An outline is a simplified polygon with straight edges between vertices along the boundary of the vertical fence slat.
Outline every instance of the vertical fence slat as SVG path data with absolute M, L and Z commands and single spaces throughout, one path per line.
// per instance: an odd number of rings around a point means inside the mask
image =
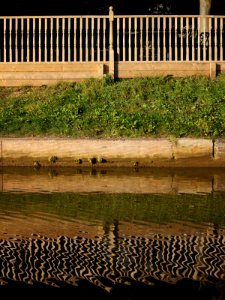
M 89 53 L 88 54 L 89 50 L 88 37 L 89 27 L 88 18 L 86 18 L 85 21 L 85 61 L 88 61 Z
M 187 17 L 185 18 L 186 30 L 186 39 L 185 43 L 186 43 L 185 51 L 185 55 L 184 60 L 187 61 L 185 60 L 189 61 L 189 39 L 191 35 L 192 37 L 192 32 L 189 26 L 189 18 Z
M 56 30 L 55 28 L 56 32 L 56 62 L 60 61 L 59 60 L 59 19 L 57 16 L 56 21 Z
M 141 16 L 140 21 L 140 60 L 143 61 L 143 19 Z
M 15 62 L 18 62 L 18 18 L 16 18 L 15 21 Z
M 65 60 L 65 18 L 62 18 L 62 62 L 66 61 Z
M 35 18 L 32 18 L 32 25 L 33 31 L 32 29 L 33 34 L 32 45 L 33 43 L 32 54 L 32 61 L 35 62 L 36 60 L 36 40 L 35 42 L 36 33 L 35 35 L 36 25 Z
M 172 59 L 172 21 L 171 17 L 169 17 L 168 26 L 169 35 L 169 39 L 168 54 L 168 60 L 171 61 Z
M 97 61 L 100 61 L 100 19 L 98 16 L 97 21 Z
M 166 19 L 167 18 L 163 17 L 163 60 L 167 61 L 165 60 L 167 60 L 167 56 L 166 41 Z
M 201 18 L 203 22 L 203 32 L 202 39 L 201 43 L 202 41 L 203 55 L 203 61 L 207 60 L 206 59 L 206 29 L 207 31 L 206 26 L 206 19 L 205 17 L 201 17 Z
M 47 62 L 47 18 L 45 18 L 44 21 L 44 60 L 43 58 L 44 62 Z
M 50 61 L 53 62 L 54 58 L 54 54 L 53 39 L 53 29 L 54 21 L 52 17 L 51 16 L 50 23 Z
M 10 17 L 9 22 L 9 61 L 12 62 L 12 20 Z
M 155 59 L 155 40 L 154 36 L 155 38 L 154 32 L 155 34 L 155 18 L 153 18 L 155 17 L 151 18 L 151 26 L 152 30 L 151 37 L 152 42 L 151 43 L 151 60 L 154 61 Z
M 175 48 L 175 61 L 177 61 L 178 57 L 178 22 L 176 17 L 175 20 L 175 42 L 174 40 Z
M 104 17 L 103 22 L 103 61 L 106 61 L 106 20 Z
M 214 19 L 214 29 L 213 33 L 214 37 L 214 43 L 213 43 L 214 45 L 213 49 L 214 53 L 214 59 L 217 60 L 218 47 L 217 34 L 218 28 L 218 24 L 217 19 Z
M 201 42 L 200 38 L 201 30 L 201 25 L 200 27 L 201 23 L 200 17 L 198 17 L 198 44 L 197 42 L 198 48 L 197 47 L 198 51 L 197 60 L 200 60 L 200 48 Z
M 73 27 L 74 33 L 74 37 L 73 41 L 74 45 L 73 52 L 74 50 L 74 61 L 77 61 L 77 37 L 76 39 L 77 35 L 77 19 L 75 16 L 74 21 L 74 29 Z
M 94 61 L 94 19 L 95 18 L 91 17 L 91 61 Z
M 71 35 L 71 17 L 68 18 L 68 22 L 67 37 L 67 46 L 68 44 L 67 49 L 68 53 L 67 56 L 68 54 L 67 61 L 70 62 L 71 60 L 71 37 L 70 39 Z
M 22 17 L 21 22 L 21 62 L 24 62 L 24 20 Z
M 120 23 L 121 19 L 120 18 L 116 18 L 116 26 L 117 36 L 116 34 L 117 39 L 116 43 L 117 47 L 117 59 L 119 62 L 120 58 L 120 54 L 121 55 L 120 51 L 121 47 L 120 42 Z
M 146 33 L 145 42 L 145 53 L 146 61 L 149 61 L 149 19 L 147 16 L 145 26 Z
M 191 20 L 192 35 L 191 36 L 191 55 L 193 61 L 195 58 L 195 34 L 196 30 L 195 19 L 196 18 L 192 17 Z
M 129 36 L 128 45 L 128 61 L 131 61 L 132 50 L 131 43 L 131 38 L 132 24 L 132 20 L 130 16 L 128 19 L 129 20 L 128 27 Z
M 126 49 L 125 35 L 126 25 L 125 20 L 126 20 L 124 16 L 122 20 L 123 20 L 123 34 L 122 32 L 123 40 L 123 47 L 122 45 L 123 49 L 123 53 L 122 60 L 125 61 L 126 59 L 126 54 L 125 56 L 126 51 L 125 53 Z
M 27 51 L 26 49 L 27 55 L 27 59 L 26 61 L 30 62 L 30 18 L 28 18 L 27 21 L 27 46 L 26 44 Z
M 6 42 L 7 25 L 7 19 L 4 18 L 3 25 L 3 29 L 4 33 L 3 31 L 4 39 L 3 37 L 4 51 L 3 49 L 4 55 L 4 62 L 8 61 L 7 60 L 6 57 L 7 53 Z
M 160 17 L 157 17 L 157 61 L 161 60 L 160 59 L 161 44 L 160 39 L 161 38 L 160 35 L 161 28 L 160 23 Z
M 83 52 L 82 54 L 83 50 L 83 44 L 82 46 L 83 42 L 82 34 L 83 28 L 83 20 L 81 16 L 80 18 L 80 24 L 79 22 L 80 30 L 80 36 L 79 38 L 80 42 L 79 55 L 80 61 L 83 61 Z
M 137 17 L 134 17 L 134 31 L 131 36 L 134 36 L 134 61 L 137 61 L 138 53 L 137 38 Z
M 181 33 L 180 44 L 180 59 L 182 62 L 184 58 L 183 45 L 183 41 L 184 43 L 183 36 L 184 23 L 184 19 L 182 16 L 180 19 L 180 29 Z
M 41 29 L 42 27 L 41 18 L 38 18 L 38 27 L 39 31 L 38 29 L 39 34 L 38 45 L 39 43 L 38 52 L 38 61 L 41 62 L 41 52 L 42 48 L 41 37 Z
M 212 19 L 213 18 L 209 17 L 209 32 L 208 47 L 208 60 L 210 60 L 211 62 L 212 58 Z
M 220 44 L 219 48 L 220 56 L 220 60 L 224 60 L 225 58 L 225 56 L 224 58 L 225 52 L 223 48 L 225 43 L 225 41 L 223 39 L 224 27 L 225 21 L 224 23 L 221 17 L 219 21 L 220 23 Z M 224 35 L 225 37 L 225 34 Z

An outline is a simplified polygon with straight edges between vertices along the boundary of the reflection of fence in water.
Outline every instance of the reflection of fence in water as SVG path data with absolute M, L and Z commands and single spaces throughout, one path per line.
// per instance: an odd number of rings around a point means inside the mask
M 149 238 L 138 237 L 126 238 L 120 238 L 114 235 L 109 234 L 102 237 L 102 238 L 90 239 L 79 237 L 69 238 L 65 236 L 60 236 L 56 238 L 52 238 L 40 236 L 34 236 L 29 238 L 17 237 L 7 240 L 0 240 L 1 283 L 4 284 L 11 280 L 23 282 L 31 284 L 35 282 L 44 283 L 50 285 L 56 285 L 61 282 L 73 285 L 78 285 L 80 279 L 84 279 L 97 286 L 109 290 L 114 284 L 121 283 L 125 283 L 134 280 L 141 283 L 150 284 L 152 279 L 160 280 L 171 283 L 175 283 L 183 278 L 202 281 L 224 281 L 224 271 L 225 239 L 223 235 L 197 236 L 165 236 L 157 234 Z M 106 278 L 108 285 L 104 284 Z
M 39 17 L 0 17 L 0 27 L 2 32 L 1 39 L 1 61 L 8 62 L 43 62 L 60 61 L 64 62 L 75 61 L 109 61 L 109 52 L 110 22 L 115 23 L 112 27 L 113 33 L 113 45 L 116 61 L 181 61 L 224 60 L 225 56 L 224 43 L 224 31 L 225 17 L 205 16 L 206 17 L 195 16 L 170 16 L 113 16 L 113 21 L 107 16 L 91 16 Z

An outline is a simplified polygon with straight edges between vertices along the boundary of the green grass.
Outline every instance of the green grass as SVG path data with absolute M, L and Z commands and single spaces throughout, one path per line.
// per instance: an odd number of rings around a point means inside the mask
M 137 137 L 198 137 L 213 138 L 225 136 L 225 76 L 221 75 L 212 80 L 206 77 L 200 76 L 177 78 L 171 76 L 163 77 L 155 77 L 114 80 L 107 76 L 101 80 L 93 79 L 77 83 L 61 83 L 54 85 L 35 87 L 4 87 L 0 88 L 0 99 L 1 103 L 0 114 L 0 135 L 17 137 L 28 136 L 74 137 L 79 138 L 87 137 L 102 138 Z

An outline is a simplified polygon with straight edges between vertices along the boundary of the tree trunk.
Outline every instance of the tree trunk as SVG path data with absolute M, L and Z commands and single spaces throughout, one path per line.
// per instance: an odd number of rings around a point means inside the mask
M 200 15 L 210 15 L 211 6 L 212 0 L 199 0 L 200 2 L 199 11 L 200 9 Z
M 200 16 L 210 15 L 211 6 L 212 0 L 199 0 L 199 6 Z M 206 18 L 201 18 L 200 27 L 200 32 L 203 33 L 203 38 L 205 39 L 204 35 L 209 32 L 209 20 Z

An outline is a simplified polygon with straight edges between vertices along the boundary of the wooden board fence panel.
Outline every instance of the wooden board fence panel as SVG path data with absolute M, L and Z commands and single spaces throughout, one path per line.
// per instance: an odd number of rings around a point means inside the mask
M 115 63 L 116 77 L 121 78 L 132 78 L 136 77 L 157 76 L 165 76 L 172 75 L 170 76 L 180 77 L 198 75 L 206 76 L 212 78 L 216 77 L 217 73 L 222 72 L 225 73 L 225 62 L 217 64 L 208 62 L 162 62 L 164 63 L 152 62 L 145 63 L 141 62 L 118 62 L 120 63 Z M 218 72 L 218 68 L 220 71 Z
M 91 62 L 87 63 L 83 62 L 83 63 L 22 63 L 12 63 L 0 64 L 0 86 L 17 86 L 26 85 L 37 86 L 47 84 L 52 84 L 56 83 L 60 81 L 64 81 L 73 82 L 91 78 L 102 78 L 104 72 L 103 68 L 103 64 L 98 62 Z

